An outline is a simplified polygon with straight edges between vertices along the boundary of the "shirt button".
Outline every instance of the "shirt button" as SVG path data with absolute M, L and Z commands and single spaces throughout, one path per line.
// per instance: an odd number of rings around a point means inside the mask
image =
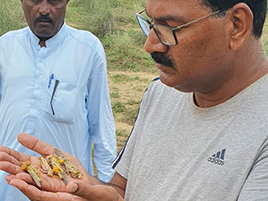
M 39 77 L 43 75 L 43 73 L 39 71 L 37 71 L 36 73 L 36 77 L 37 76 Z

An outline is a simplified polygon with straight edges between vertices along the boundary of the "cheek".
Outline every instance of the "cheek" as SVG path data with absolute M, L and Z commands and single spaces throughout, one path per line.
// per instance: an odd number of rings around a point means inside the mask
M 24 6 L 23 9 L 25 17 L 28 23 L 29 22 L 30 23 L 34 21 L 36 17 L 35 14 L 36 12 L 32 8 L 28 6 Z
M 221 44 L 214 40 L 212 36 L 208 35 L 200 34 L 197 33 L 191 36 L 190 35 L 179 43 L 177 47 L 170 50 L 176 64 L 176 68 L 179 73 L 187 77 L 190 77 L 205 71 L 210 65 L 219 60 L 219 55 L 221 55 Z
M 216 44 L 211 40 L 207 37 L 203 38 L 198 38 L 198 40 L 189 40 L 182 44 L 176 48 L 170 50 L 170 52 L 175 61 L 175 67 L 177 72 L 173 74 L 169 74 L 169 83 L 179 90 L 187 92 L 197 90 L 203 85 L 206 86 L 206 82 L 214 77 L 220 71 L 221 67 L 221 59 L 224 55 L 221 49 L 220 44 Z M 167 79 L 168 75 L 162 77 Z

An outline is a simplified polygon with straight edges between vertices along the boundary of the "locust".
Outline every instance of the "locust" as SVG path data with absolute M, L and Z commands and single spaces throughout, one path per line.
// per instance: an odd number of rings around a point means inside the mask
M 31 176 L 38 187 L 41 187 L 41 178 L 35 167 L 31 165 L 33 164 L 30 163 L 30 161 L 25 161 L 27 162 L 22 162 L 21 167 L 21 169 L 27 171 Z
M 52 155 L 48 156 L 48 162 L 52 169 L 53 173 L 59 176 L 59 178 L 63 180 L 66 185 L 68 182 L 67 178 L 65 173 L 61 167 L 61 164 L 59 163 L 59 159 Z
M 65 172 L 70 175 L 72 176 L 70 177 L 77 178 L 81 179 L 83 176 L 83 175 L 79 169 L 72 163 L 70 159 L 65 156 L 59 149 L 55 148 L 54 150 L 55 152 L 58 156 L 58 157 L 60 164 L 63 164 L 65 168 Z
M 46 173 L 47 175 L 52 177 L 53 175 L 53 171 L 48 162 L 46 158 L 42 156 L 39 157 L 40 161 L 40 165 L 43 173 Z

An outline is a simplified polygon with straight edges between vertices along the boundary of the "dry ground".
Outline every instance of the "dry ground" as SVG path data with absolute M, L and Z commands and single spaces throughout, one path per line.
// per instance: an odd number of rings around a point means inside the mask
M 111 97 L 111 104 L 113 105 L 115 124 L 117 135 L 118 152 L 124 145 L 124 144 L 132 128 L 137 110 L 142 99 L 144 92 L 154 78 L 158 76 L 158 73 L 140 72 L 115 71 L 114 71 L 108 71 L 108 79 Z M 119 102 L 122 103 L 123 108 L 123 112 L 115 112 L 116 109 L 114 105 Z
M 134 122 L 130 116 L 134 116 L 133 111 L 136 111 L 143 96 L 144 92 L 154 78 L 158 76 L 158 72 L 154 73 L 146 72 L 139 72 L 117 71 L 108 71 L 108 78 L 111 97 L 111 101 L 112 105 L 119 101 L 126 107 L 123 112 L 114 113 L 116 131 L 117 135 L 118 153 L 122 148 L 126 140 L 130 133 Z M 268 21 L 265 24 L 262 38 L 268 41 Z M 113 94 L 117 94 L 117 96 L 113 98 Z M 131 115 L 127 114 L 130 112 L 132 113 Z

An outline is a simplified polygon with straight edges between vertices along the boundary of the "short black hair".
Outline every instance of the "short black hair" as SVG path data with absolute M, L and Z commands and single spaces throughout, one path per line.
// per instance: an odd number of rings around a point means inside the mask
M 262 34 L 264 24 L 266 16 L 267 8 L 267 0 L 202 0 L 202 3 L 206 6 L 210 7 L 212 11 L 215 11 L 226 7 L 233 6 L 238 3 L 242 3 L 240 2 L 247 4 L 250 8 L 253 14 L 253 31 L 252 29 L 253 34 L 256 38 L 260 38 Z

